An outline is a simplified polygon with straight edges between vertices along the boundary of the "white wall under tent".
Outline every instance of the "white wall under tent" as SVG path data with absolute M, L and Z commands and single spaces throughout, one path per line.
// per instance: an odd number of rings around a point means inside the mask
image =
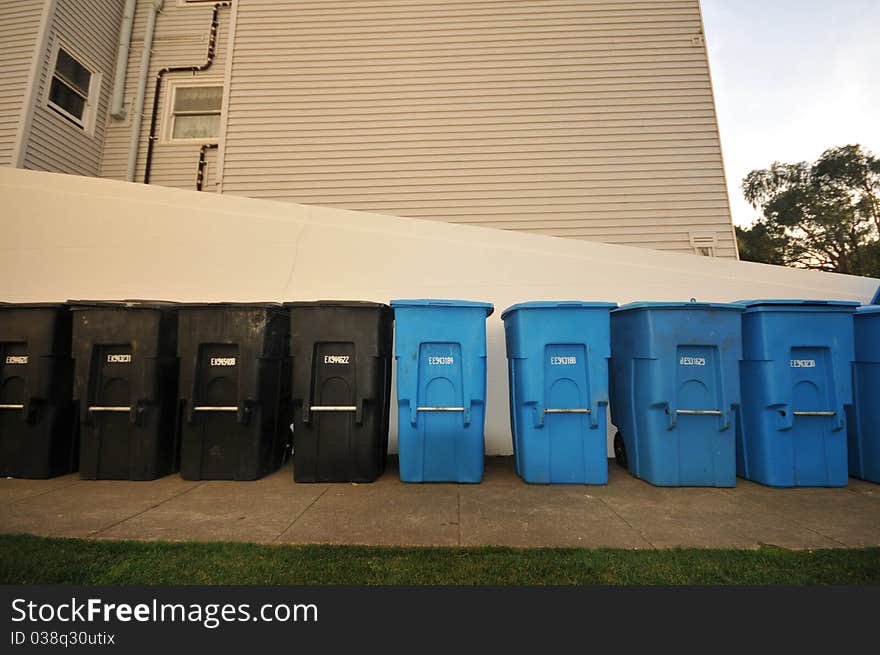
M 0 300 L 10 302 L 61 301 L 71 298 L 107 299 L 144 298 L 191 302 L 344 299 L 386 302 L 393 298 L 450 298 L 492 302 L 496 309 L 488 323 L 487 455 L 503 455 L 512 453 L 509 423 L 507 369 L 501 310 L 514 303 L 533 300 L 654 301 L 673 300 L 732 301 L 744 298 L 811 298 L 870 301 L 877 290 L 877 280 L 606 244 L 383 215 L 187 191 L 106 180 L 0 167 Z M 392 408 L 391 449 L 396 451 L 396 414 Z

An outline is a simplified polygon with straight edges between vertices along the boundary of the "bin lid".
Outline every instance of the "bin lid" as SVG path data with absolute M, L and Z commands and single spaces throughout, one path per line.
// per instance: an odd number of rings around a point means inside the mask
M 187 303 L 180 303 L 180 309 L 225 308 L 236 308 L 257 309 L 261 308 L 270 309 L 282 309 L 282 303 L 271 301 L 265 301 L 263 302 L 209 302 Z
M 488 317 L 494 312 L 494 306 L 490 303 L 476 301 L 433 299 L 398 299 L 390 301 L 391 307 L 395 308 L 400 307 L 442 307 L 465 308 L 481 308 L 485 310 Z
M 53 309 L 62 308 L 67 305 L 63 302 L 28 302 L 24 303 L 6 302 L 0 302 L 0 309 L 44 309 L 48 308 Z
M 743 304 L 734 303 L 698 302 L 694 301 L 662 302 L 640 301 L 626 304 L 616 309 L 612 310 L 614 313 L 634 310 L 657 309 L 683 310 L 704 309 L 733 310 L 740 311 L 744 309 Z
M 880 305 L 866 305 L 858 308 L 855 312 L 859 315 L 867 315 L 876 314 L 880 313 Z
M 853 301 L 831 300 L 805 299 L 755 299 L 751 300 L 741 300 L 736 302 L 746 307 L 746 311 L 761 311 L 761 308 L 786 307 L 801 307 L 805 308 L 816 307 L 828 307 L 852 311 L 859 306 L 860 303 Z
M 514 304 L 505 309 L 501 316 L 502 320 L 511 313 L 518 310 L 527 309 L 597 309 L 604 308 L 611 309 L 619 307 L 617 303 L 607 302 L 575 301 L 531 301 Z
M 315 301 L 290 301 L 282 303 L 284 307 L 333 307 L 356 308 L 360 307 L 367 308 L 388 308 L 388 304 L 368 301 L 329 300 L 319 300 Z
M 172 301 L 132 299 L 127 299 L 123 300 L 68 300 L 67 304 L 72 311 L 91 308 L 109 308 L 132 309 L 173 310 L 180 308 L 180 304 Z

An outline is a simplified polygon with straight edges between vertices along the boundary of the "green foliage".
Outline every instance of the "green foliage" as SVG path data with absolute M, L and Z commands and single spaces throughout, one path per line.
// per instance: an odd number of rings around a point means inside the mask
M 735 225 L 736 236 L 738 244 L 740 259 L 746 261 L 779 265 L 786 265 L 786 239 L 771 233 L 766 224 L 760 222 L 749 228 L 743 228 Z
M 880 584 L 880 548 L 794 551 L 772 546 L 751 550 L 680 548 L 664 550 L 549 548 L 534 549 L 433 547 L 420 548 L 312 545 L 300 546 L 276 546 L 239 543 L 168 543 L 46 538 L 26 535 L 0 535 L 0 584 L 80 584 L 103 585 L 225 584 L 230 585 L 265 584 L 454 585 L 633 584 L 648 585 L 739 584 Z
M 876 276 L 880 270 L 880 248 L 877 244 L 880 236 L 880 159 L 855 144 L 826 150 L 816 162 L 781 163 L 776 161 L 768 169 L 754 170 L 741 182 L 744 196 L 762 215 L 752 228 L 736 228 L 741 258 L 747 260 L 850 274 Z

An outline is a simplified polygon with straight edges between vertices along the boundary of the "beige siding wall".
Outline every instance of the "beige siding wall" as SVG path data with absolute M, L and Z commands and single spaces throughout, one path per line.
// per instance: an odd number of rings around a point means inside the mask
M 241 0 L 237 15 L 222 182 L 223 192 L 687 252 L 692 252 L 691 235 L 715 235 L 719 256 L 735 257 L 735 251 L 698 0 L 639 2 L 575 0 L 563 1 L 315 0 L 300 2 Z
M 164 7 L 157 19 L 144 108 L 144 117 L 140 138 L 135 181 L 143 181 L 156 77 L 161 68 L 203 64 L 206 60 L 213 5 L 209 3 L 181 3 L 176 0 L 165 0 Z M 198 144 L 180 144 L 166 143 L 160 138 L 155 144 L 151 169 L 151 183 L 161 185 L 194 190 L 200 148 Z M 163 76 L 158 115 L 157 136 L 161 137 L 165 128 L 163 117 L 169 90 L 174 80 L 184 79 L 195 80 L 216 79 L 220 84 L 223 80 L 229 31 L 230 8 L 220 9 L 217 54 L 211 67 L 207 71 L 196 73 L 171 73 Z M 109 119 L 101 173 L 102 177 L 125 180 L 132 126 L 131 120 L 132 112 L 130 107 L 125 120 Z M 137 88 L 137 77 L 142 54 L 146 24 L 152 1 L 140 0 L 137 5 L 126 83 L 126 103 L 132 105 Z M 207 152 L 207 177 L 204 191 L 215 190 L 217 149 Z
M 36 81 L 37 89 L 31 109 L 33 116 L 29 132 L 26 136 L 24 168 L 96 176 L 100 170 L 106 120 L 112 89 L 119 28 L 123 2 L 119 0 L 91 0 L 87 3 L 76 0 L 58 0 L 49 27 L 48 40 Z M 93 90 L 96 105 L 94 127 L 91 134 L 46 107 L 45 102 L 55 62 L 52 58 L 58 43 L 63 44 L 97 74 Z
M 39 34 L 44 0 L 0 0 L 0 83 L 0 165 L 15 165 L 13 159 L 17 134 L 27 91 L 31 68 Z

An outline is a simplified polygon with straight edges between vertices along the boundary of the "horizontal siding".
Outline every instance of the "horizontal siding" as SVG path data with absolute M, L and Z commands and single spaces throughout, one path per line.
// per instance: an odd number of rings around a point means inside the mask
M 213 6 L 210 2 L 181 6 L 174 0 L 166 0 L 164 8 L 157 19 L 144 106 L 144 118 L 140 135 L 135 181 L 144 180 L 147 147 L 155 87 L 156 76 L 161 68 L 203 64 L 206 60 Z M 164 143 L 160 140 L 155 143 L 151 168 L 151 184 L 195 190 L 200 145 Z M 123 180 L 126 176 L 132 125 L 130 110 L 125 120 L 110 118 L 104 147 L 101 177 Z M 157 135 L 161 135 L 164 127 L 162 120 L 170 79 L 223 79 L 226 58 L 230 9 L 224 7 L 219 14 L 217 53 L 210 68 L 200 73 L 172 73 L 164 75 L 158 111 Z M 143 43 L 151 2 L 138 2 L 126 79 L 125 102 L 131 106 L 137 91 L 137 77 L 143 50 Z M 207 174 L 204 191 L 216 191 L 217 149 L 207 151 Z
M 93 0 L 87 3 L 74 0 L 58 0 L 54 14 L 51 19 L 48 42 L 40 70 L 31 126 L 24 161 L 25 168 L 74 174 L 96 176 L 100 170 L 106 123 L 112 89 L 119 27 L 121 19 L 123 0 Z M 88 134 L 44 105 L 55 62 L 50 60 L 55 46 L 59 40 L 93 65 L 100 76 L 100 86 L 97 90 L 97 108 L 93 134 Z
M 17 133 L 22 114 L 34 53 L 39 35 L 44 0 L 0 0 L 0 88 L 0 165 L 9 165 L 14 164 L 13 160 Z
M 706 52 L 701 42 L 700 8 L 695 0 L 654 2 L 487 0 L 482 1 L 338 0 L 291 2 L 244 0 L 238 5 L 222 186 L 224 192 L 258 197 L 690 252 L 690 234 L 716 234 L 718 255 L 735 257 Z

